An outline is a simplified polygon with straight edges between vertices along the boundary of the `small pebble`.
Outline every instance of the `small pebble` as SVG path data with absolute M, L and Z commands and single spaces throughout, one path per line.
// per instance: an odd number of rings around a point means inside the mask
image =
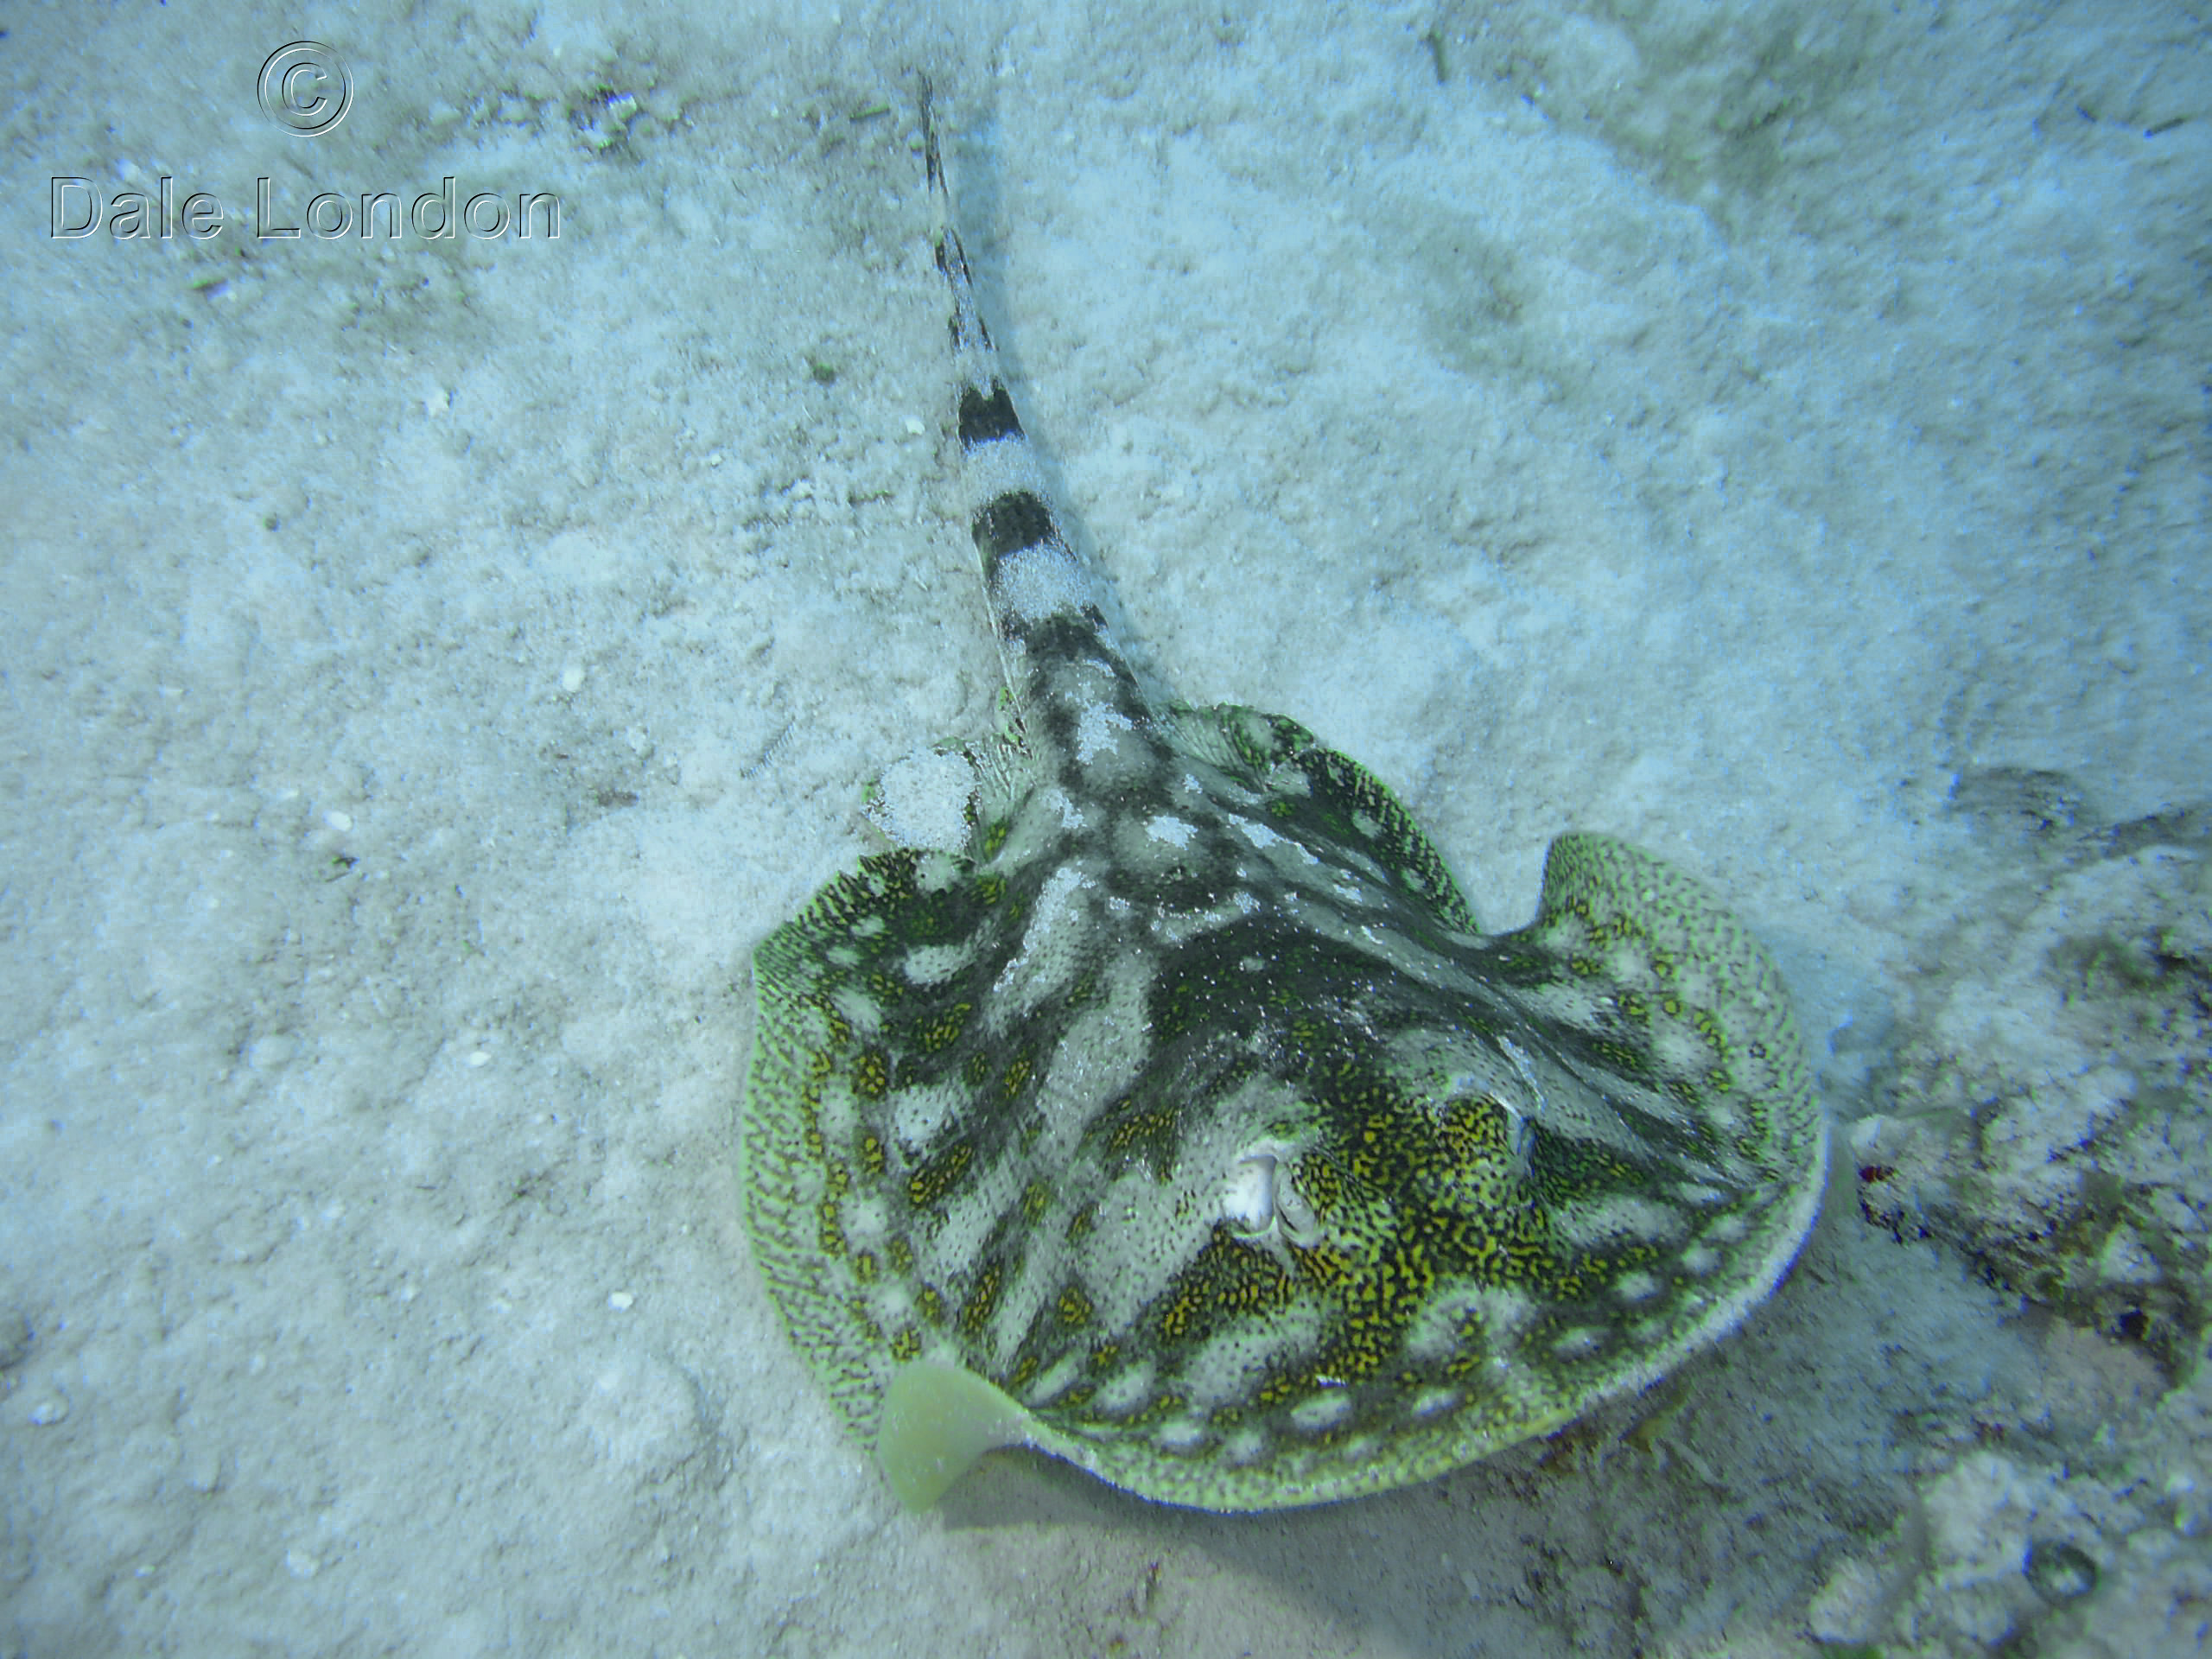
M 2055 1605 L 2076 1599 L 2095 1588 L 2098 1573 L 2094 1561 L 2080 1549 L 2063 1541 L 2044 1540 L 2031 1545 L 2026 1561 L 2026 1576 L 2036 1592 Z

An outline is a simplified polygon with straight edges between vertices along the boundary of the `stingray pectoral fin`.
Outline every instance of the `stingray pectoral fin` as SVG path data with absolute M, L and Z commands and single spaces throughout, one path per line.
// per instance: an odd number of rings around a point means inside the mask
M 896 1373 L 885 1391 L 876 1454 L 894 1493 L 907 1509 L 918 1511 L 931 1507 L 987 1451 L 1030 1441 L 1036 1425 L 1033 1415 L 997 1387 L 963 1367 L 923 1359 L 906 1365 Z
M 1522 932 L 1566 969 L 1552 976 L 1558 1023 L 1599 1039 L 1604 1054 L 1628 1067 L 1624 1079 L 1665 1090 L 1679 1111 L 1720 1138 L 1714 1142 L 1745 1162 L 1739 1179 L 1779 1197 L 1758 1206 L 1750 1237 L 1730 1236 L 1741 1287 L 1734 1313 L 1770 1291 L 1803 1241 L 1826 1185 L 1827 1124 L 1812 1086 L 1789 999 L 1771 959 L 1743 925 L 1700 884 L 1637 849 L 1604 836 L 1575 833 L 1555 839 L 1548 853 L 1537 919 Z

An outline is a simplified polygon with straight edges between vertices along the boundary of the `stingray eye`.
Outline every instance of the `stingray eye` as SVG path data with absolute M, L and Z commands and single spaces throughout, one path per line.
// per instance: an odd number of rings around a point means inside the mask
M 1294 1243 L 1310 1246 L 1319 1242 L 1323 1231 L 1314 1210 L 1300 1190 L 1294 1173 L 1276 1181 L 1275 1205 L 1281 1229 L 1285 1237 Z
M 1277 1160 L 1270 1154 L 1256 1154 L 1241 1159 L 1231 1166 L 1224 1195 L 1223 1208 L 1224 1217 L 1238 1235 L 1254 1238 L 1268 1231 L 1274 1224 L 1275 1215 L 1274 1182 Z
M 1232 1166 L 1224 1193 L 1223 1214 L 1239 1236 L 1257 1240 L 1277 1235 L 1294 1244 L 1309 1245 L 1318 1241 L 1322 1230 L 1314 1210 L 1295 1183 L 1294 1173 L 1278 1153 L 1250 1153 Z

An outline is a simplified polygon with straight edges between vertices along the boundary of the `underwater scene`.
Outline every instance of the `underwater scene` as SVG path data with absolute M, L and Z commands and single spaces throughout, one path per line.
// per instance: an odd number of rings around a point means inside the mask
M 282 9 L 181 0 L 7 17 L 8 400 L 0 1192 L 0 1653 L 1158 1656 L 2169 1656 L 2212 1645 L 2212 33 L 2185 8 L 1697 4 L 638 3 L 467 0 Z

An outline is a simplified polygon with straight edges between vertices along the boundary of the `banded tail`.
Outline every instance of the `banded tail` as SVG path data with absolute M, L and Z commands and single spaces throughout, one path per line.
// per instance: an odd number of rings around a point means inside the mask
M 930 85 L 924 81 L 920 96 L 927 184 L 936 217 L 935 257 L 950 290 L 951 338 L 957 384 L 957 423 L 969 520 L 1010 687 L 1033 742 L 1040 738 L 1065 754 L 1088 756 L 1106 730 L 1149 729 L 1154 712 L 1110 632 L 1099 584 L 1063 528 L 1001 373 L 999 358 L 980 310 L 942 164 Z

